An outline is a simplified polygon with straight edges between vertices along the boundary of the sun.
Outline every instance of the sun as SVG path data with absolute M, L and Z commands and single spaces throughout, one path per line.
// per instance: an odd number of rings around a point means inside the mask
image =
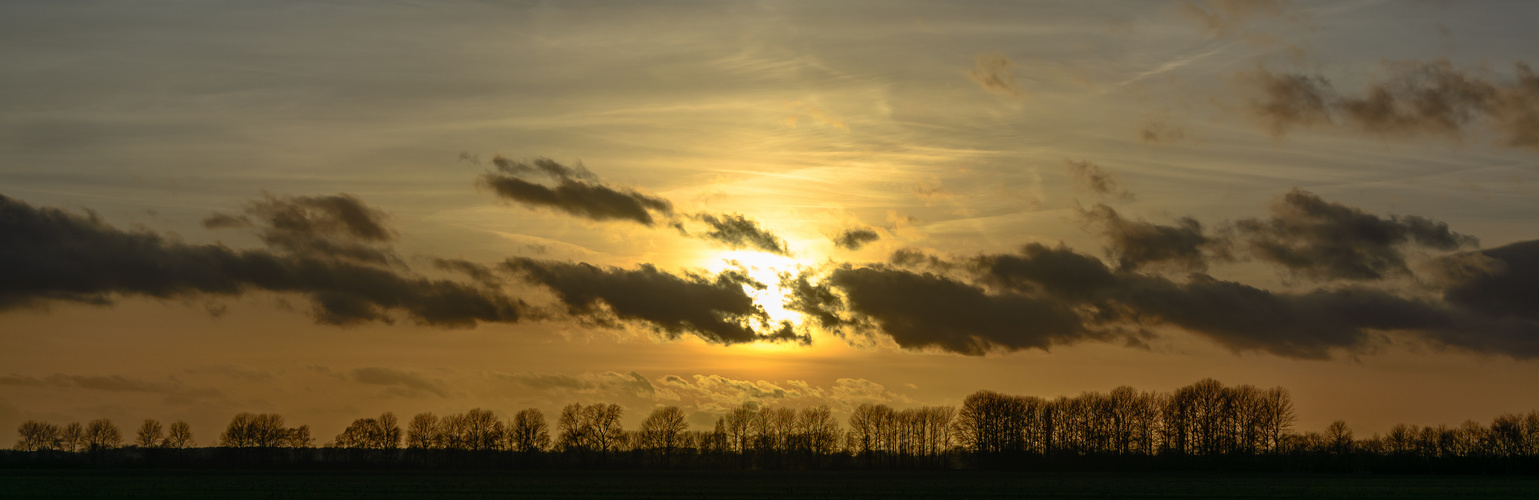
M 742 269 L 750 277 L 766 286 L 763 290 L 745 286 L 745 290 L 753 299 L 756 304 L 764 310 L 772 325 L 779 325 L 783 320 L 800 327 L 804 318 L 801 314 L 785 308 L 786 295 L 780 286 L 780 277 L 782 273 L 795 274 L 801 266 L 794 258 L 761 252 L 741 250 L 723 252 L 717 255 L 714 262 L 707 266 L 713 273 L 729 269 Z

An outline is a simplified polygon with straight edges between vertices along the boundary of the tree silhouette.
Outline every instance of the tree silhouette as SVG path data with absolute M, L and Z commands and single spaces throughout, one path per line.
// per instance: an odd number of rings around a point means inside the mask
M 85 431 L 86 446 L 89 451 L 102 451 L 116 448 L 122 445 L 122 435 L 119 429 L 108 419 L 103 418 L 93 420 L 87 424 Z
M 357 419 L 340 433 L 329 446 L 343 448 L 376 449 L 394 449 L 399 448 L 402 440 L 401 430 L 393 413 L 387 412 L 376 418 Z
M 56 450 L 60 448 L 60 430 L 56 425 L 33 420 L 29 420 L 22 423 L 18 428 L 18 440 L 13 448 L 18 451 L 29 452 L 33 451 Z
M 1326 430 L 1325 437 L 1330 453 L 1340 455 L 1350 453 L 1353 449 L 1353 433 L 1349 426 L 1342 420 L 1336 420 L 1329 425 Z
M 63 451 L 72 452 L 82 451 L 86 448 L 85 427 L 79 422 L 71 422 L 65 426 L 59 435 L 59 449 Z
M 309 427 L 304 425 L 292 429 L 286 428 L 284 418 L 277 414 L 264 414 L 240 413 L 234 417 L 218 440 L 219 446 L 240 448 L 307 447 L 312 444 Z
M 544 414 L 539 409 L 530 408 L 521 411 L 514 416 L 508 431 L 509 444 L 507 448 L 511 450 L 526 453 L 542 451 L 549 447 L 551 439 Z
M 191 448 L 197 446 L 191 433 L 189 424 L 184 421 L 179 421 L 175 422 L 169 427 L 169 431 L 161 446 L 166 448 L 179 449 Z
M 584 456 L 596 453 L 607 460 L 607 456 L 624 443 L 625 433 L 620 421 L 622 410 L 618 405 L 599 403 L 586 406 L 575 403 L 565 407 L 558 422 L 559 430 L 558 442 L 557 446 L 564 451 L 574 452 Z
M 682 410 L 676 406 L 667 406 L 655 409 L 642 423 L 639 432 L 639 447 L 649 449 L 661 454 L 665 464 L 671 464 L 677 451 L 684 443 L 687 438 L 688 425 Z
M 407 430 L 407 449 L 440 449 L 444 447 L 438 430 L 439 418 L 431 412 L 416 414 L 409 423 Z
M 161 423 L 153 419 L 146 419 L 139 429 L 136 435 L 136 445 L 142 448 L 151 448 L 161 446 L 163 439 L 163 427 Z

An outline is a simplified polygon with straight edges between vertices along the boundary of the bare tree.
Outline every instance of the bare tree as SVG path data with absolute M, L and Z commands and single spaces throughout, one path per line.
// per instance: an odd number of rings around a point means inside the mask
M 139 429 L 136 435 L 136 445 L 143 448 L 149 448 L 161 446 L 163 439 L 163 428 L 161 423 L 153 419 L 146 419 Z
M 745 403 L 735 408 L 724 417 L 723 429 L 732 452 L 746 453 L 751 445 L 752 433 L 752 428 L 757 415 L 757 407 L 751 403 Z
M 640 438 L 643 446 L 661 452 L 666 463 L 672 463 L 673 458 L 689 430 L 683 411 L 678 406 L 666 406 L 655 410 L 642 422 L 640 430 Z
M 401 441 L 401 431 L 393 413 L 386 412 L 377 418 L 369 419 L 357 419 L 340 433 L 330 445 L 334 447 L 347 448 L 376 449 L 394 449 L 399 448 Z
M 122 435 L 120 431 L 110 420 L 103 418 L 93 420 L 87 424 L 85 433 L 87 448 L 91 451 L 98 451 L 118 448 L 122 443 Z
M 1353 450 L 1353 432 L 1344 421 L 1338 420 L 1333 422 L 1328 426 L 1325 434 L 1325 438 L 1330 452 L 1337 455 L 1349 453 Z
M 70 452 L 84 451 L 86 445 L 85 432 L 85 427 L 79 422 L 72 422 L 65 426 L 59 435 L 59 449 Z
M 406 447 L 410 449 L 440 449 L 444 447 L 439 430 L 439 418 L 431 412 L 416 414 L 409 423 L 407 429 Z
M 33 420 L 29 420 L 22 423 L 18 428 L 18 440 L 14 446 L 15 450 L 24 452 L 50 450 L 57 450 L 60 446 L 60 431 L 57 425 Z
M 190 431 L 190 425 L 184 421 L 177 421 L 170 425 L 169 431 L 165 439 L 162 443 L 162 447 L 177 449 L 191 448 L 195 446 L 195 442 Z
M 618 449 L 624 442 L 625 433 L 620 421 L 623 409 L 617 404 L 596 403 L 585 408 L 584 417 L 590 424 L 593 431 L 592 435 L 594 448 L 601 453 L 606 455 Z
M 547 424 L 543 413 L 535 408 L 529 408 L 521 411 L 514 417 L 508 433 L 509 439 L 509 449 L 521 452 L 535 452 L 545 450 L 549 445 L 551 440 Z
M 309 445 L 310 439 L 308 426 L 292 429 L 286 428 L 284 418 L 277 414 L 263 414 L 241 413 L 235 416 L 219 438 L 219 447 L 300 447 Z
M 815 460 L 833 453 L 838 445 L 841 432 L 837 421 L 833 418 L 831 409 L 827 406 L 803 408 L 799 414 L 797 423 L 800 435 L 804 436 L 803 441 L 806 450 L 813 456 Z
M 286 429 L 285 435 L 281 441 L 281 446 L 291 448 L 310 448 L 314 446 L 314 440 L 308 425 L 301 425 L 294 428 Z

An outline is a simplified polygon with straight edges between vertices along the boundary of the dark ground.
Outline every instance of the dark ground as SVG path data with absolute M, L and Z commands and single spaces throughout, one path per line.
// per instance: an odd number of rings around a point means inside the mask
M 300 471 L 51 470 L 4 469 L 0 471 L 0 499 L 63 498 L 220 498 L 224 499 L 367 498 L 461 499 L 466 498 L 802 498 L 814 497 L 905 498 L 1005 497 L 1020 498 L 1343 498 L 1362 500 L 1381 498 L 1539 498 L 1539 476 L 1404 476 L 1372 475 L 1140 473 L 1050 474 L 967 471 L 801 472 L 631 471 Z

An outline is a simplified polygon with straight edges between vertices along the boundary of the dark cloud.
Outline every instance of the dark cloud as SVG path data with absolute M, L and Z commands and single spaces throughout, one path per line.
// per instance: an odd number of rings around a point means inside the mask
M 1254 74 L 1248 75 L 1243 80 L 1256 87 L 1262 97 L 1250 100 L 1250 110 L 1267 125 L 1273 135 L 1279 137 L 1287 133 L 1290 128 L 1297 126 L 1309 127 L 1314 125 L 1331 123 L 1331 106 L 1332 96 L 1330 83 L 1322 77 L 1296 74 L 1278 74 L 1262 69 Z
M 446 383 L 414 372 L 391 368 L 379 367 L 367 367 L 352 370 L 349 374 L 349 380 L 362 384 L 386 386 L 392 394 L 404 396 L 416 396 L 430 394 L 442 397 L 450 396 Z
M 1113 175 L 1095 164 L 1087 161 L 1066 160 L 1063 161 L 1069 169 L 1075 181 L 1077 188 L 1099 195 L 1129 200 L 1134 197 L 1131 193 L 1118 188 L 1116 181 Z
M 706 224 L 711 228 L 707 232 L 694 234 L 700 238 L 715 241 L 734 249 L 750 248 L 764 252 L 785 255 L 789 253 L 786 242 L 767 230 L 761 228 L 758 222 L 739 214 L 727 214 L 717 215 L 703 213 L 694 215 L 694 219 Z
M 615 188 L 602 183 L 582 166 L 568 167 L 548 159 L 540 158 L 528 163 L 509 160 L 500 156 L 492 160 L 499 171 L 482 174 L 481 183 L 493 189 L 498 196 L 532 207 L 547 207 L 578 216 L 600 221 L 611 220 L 627 220 L 650 226 L 656 222 L 652 214 L 671 215 L 673 207 L 671 202 L 663 198 L 642 194 L 634 190 Z M 531 174 L 542 174 L 556 181 L 555 187 L 540 184 L 520 177 Z
M 461 274 L 484 286 L 491 288 L 496 288 L 502 284 L 502 279 L 490 267 L 460 259 L 432 258 L 431 262 L 434 267 L 441 270 L 453 272 Z
M 1452 275 L 1456 283 L 1446 290 L 1444 297 L 1447 301 L 1485 314 L 1502 318 L 1519 318 L 1531 321 L 1539 321 L 1539 240 L 1529 240 L 1482 251 L 1455 255 L 1439 260 L 1436 264 Z
M 760 341 L 809 341 L 808 337 L 796 334 L 788 324 L 755 328 L 754 324 L 768 324 L 768 317 L 742 287 L 764 288 L 764 284 L 756 282 L 743 273 L 729 270 L 712 277 L 691 274 L 673 275 L 645 263 L 635 269 L 603 268 L 587 264 L 513 257 L 504 263 L 505 268 L 521 275 L 531 282 L 548 287 L 566 307 L 571 315 L 603 322 L 610 316 L 623 320 L 642 322 L 674 338 L 686 333 L 720 344 L 733 344 Z
M 1459 71 L 1447 60 L 1390 63 L 1391 77 L 1368 85 L 1360 95 L 1336 96 L 1329 91 L 1330 84 L 1323 77 L 1298 74 L 1278 74 L 1262 70 L 1248 80 L 1256 84 L 1263 97 L 1253 102 L 1253 111 L 1269 123 L 1274 133 L 1280 135 L 1293 126 L 1310 126 L 1337 123 L 1371 134 L 1394 137 L 1441 136 L 1458 139 L 1482 125 L 1500 135 L 1504 146 L 1539 150 L 1539 78 L 1525 63 L 1516 63 L 1513 80 L 1500 81 L 1481 71 Z
M 976 67 L 968 73 L 968 77 L 988 91 L 1019 97 L 1024 95 L 1024 90 L 1020 88 L 1011 69 L 1013 65 L 1012 61 L 1003 55 L 993 54 L 991 55 L 980 55 L 976 57 Z
M 307 252 L 296 253 L 280 242 L 278 252 L 259 250 L 236 250 L 220 245 L 192 245 L 171 241 L 148 231 L 127 232 L 112 227 L 92 215 L 77 215 L 51 208 L 37 208 L 0 195 L 0 310 L 51 301 L 68 301 L 105 305 L 123 295 L 162 298 L 205 296 L 233 296 L 256 290 L 300 294 L 310 297 L 318 323 L 345 324 L 391 320 L 390 313 L 399 312 L 420 323 L 442 326 L 471 326 L 478 322 L 511 322 L 517 320 L 523 304 L 496 291 L 445 280 L 429 280 L 394 269 Z M 359 229 L 369 227 L 339 218 L 340 226 L 328 228 L 323 224 L 310 226 L 315 233 L 340 232 L 360 236 Z M 363 232 L 361 237 L 379 239 L 388 234 Z
M 1017 253 L 980 255 L 970 259 L 966 266 L 981 281 L 994 287 L 1048 296 L 1061 297 L 1068 300 L 1083 302 L 1093 301 L 1099 291 L 1116 287 L 1120 279 L 1099 259 L 1073 251 L 1065 246 L 1050 247 L 1036 243 L 1023 246 Z
M 580 164 L 570 167 L 546 158 L 540 158 L 527 162 L 515 161 L 497 155 L 492 161 L 498 170 L 481 175 L 480 182 L 490 187 L 501 197 L 530 206 L 544 206 L 594 220 L 627 220 L 650 226 L 662 220 L 685 236 L 714 241 L 735 249 L 748 248 L 784 255 L 789 253 L 785 242 L 766 229 L 761 228 L 757 222 L 740 214 L 715 214 L 675 215 L 671 201 L 664 198 L 642 194 L 633 190 L 616 188 L 603 184 L 598 177 Z M 708 231 L 691 233 L 685 226 L 685 218 L 709 225 Z M 557 182 L 553 188 L 524 178 L 532 175 L 544 176 Z
M 813 283 L 812 271 L 804 270 L 793 276 L 788 273 L 781 276 L 780 286 L 785 295 L 784 308 L 801 313 L 815 320 L 824 330 L 835 331 L 845 325 L 845 319 L 838 314 L 844 308 L 844 302 L 826 282 Z
M 1242 242 L 1254 257 L 1282 266 L 1299 275 L 1315 279 L 1375 280 L 1398 274 L 1409 274 L 1403 251 L 1411 245 L 1446 251 L 1479 244 L 1473 237 L 1452 232 L 1446 224 L 1417 216 L 1378 217 L 1356 208 L 1325 201 L 1313 194 L 1295 188 L 1272 205 L 1272 216 L 1268 219 L 1243 219 L 1234 223 Z
M 1338 352 L 1354 352 L 1369 348 L 1378 340 L 1402 338 L 1441 347 L 1507 355 L 1521 360 L 1539 356 L 1539 325 L 1530 306 L 1537 298 L 1530 283 L 1539 278 L 1539 243 L 1530 242 L 1479 253 L 1497 263 L 1465 274 L 1470 279 L 1449 290 L 1445 301 L 1404 297 L 1385 290 L 1359 287 L 1322 288 L 1300 292 L 1275 292 L 1198 273 L 1179 280 L 1110 267 L 1100 260 L 1062 246 L 1028 245 L 1013 253 L 980 255 L 933 266 L 929 261 L 943 259 L 914 252 L 904 259 L 940 273 L 879 266 L 836 269 L 822 283 L 803 276 L 788 287 L 788 308 L 814 316 L 826 330 L 882 331 L 904 348 L 934 347 L 971 356 L 997 349 L 1045 348 L 1079 342 L 1122 340 L 1135 345 L 1145 340 L 1153 327 L 1173 327 L 1188 331 L 1235 351 L 1259 351 L 1292 358 L 1325 359 Z
M 874 242 L 880 239 L 880 235 L 875 230 L 868 228 L 851 228 L 845 230 L 835 237 L 833 239 L 834 244 L 838 247 L 850 250 L 857 250 L 869 243 Z
M 1539 342 L 1520 343 L 1504 342 L 1502 350 L 1491 348 L 1491 337 L 1458 339 L 1448 334 L 1487 325 L 1491 321 L 1438 303 L 1401 297 L 1382 290 L 1359 288 L 1320 289 L 1299 293 L 1277 293 L 1196 273 L 1183 282 L 1156 276 L 1111 270 L 1098 260 L 1063 248 L 1052 249 L 1032 244 L 1017 254 L 979 256 L 974 259 L 981 278 L 1002 288 L 1054 297 L 1070 302 L 1084 314 L 1088 323 L 1100 328 L 1124 326 L 1174 326 L 1201 335 L 1235 351 L 1262 351 L 1288 357 L 1318 359 L 1328 358 L 1333 350 L 1353 350 L 1365 347 L 1371 340 L 1392 332 L 1407 332 L 1436 344 L 1525 357 L 1539 354 Z
M 1167 265 L 1191 271 L 1206 271 L 1209 257 L 1228 258 L 1227 240 L 1208 236 L 1199 222 L 1191 217 L 1183 217 L 1177 220 L 1175 225 L 1160 225 L 1142 221 L 1131 221 L 1122 217 L 1112 208 L 1103 204 L 1098 204 L 1081 214 L 1099 229 L 1107 241 L 1109 250 L 1117 257 L 1120 270 L 1131 270 L 1150 265 Z
M 904 348 L 915 349 L 934 347 L 961 354 L 982 355 L 994 350 L 1043 349 L 1076 341 L 1093 334 L 1084 328 L 1075 312 L 1060 302 L 1011 293 L 991 294 L 978 287 L 938 275 L 882 267 L 838 268 L 828 278 L 830 283 L 845 294 L 847 311 L 866 319 Z
M 215 213 L 204 219 L 203 226 L 211 229 L 255 227 L 260 238 L 271 248 L 290 253 L 319 257 L 333 257 L 382 264 L 398 260 L 388 248 L 381 246 L 395 238 L 395 233 L 385 225 L 386 215 L 348 194 L 306 197 L 279 197 L 264 193 L 264 198 L 247 203 L 244 217 Z

